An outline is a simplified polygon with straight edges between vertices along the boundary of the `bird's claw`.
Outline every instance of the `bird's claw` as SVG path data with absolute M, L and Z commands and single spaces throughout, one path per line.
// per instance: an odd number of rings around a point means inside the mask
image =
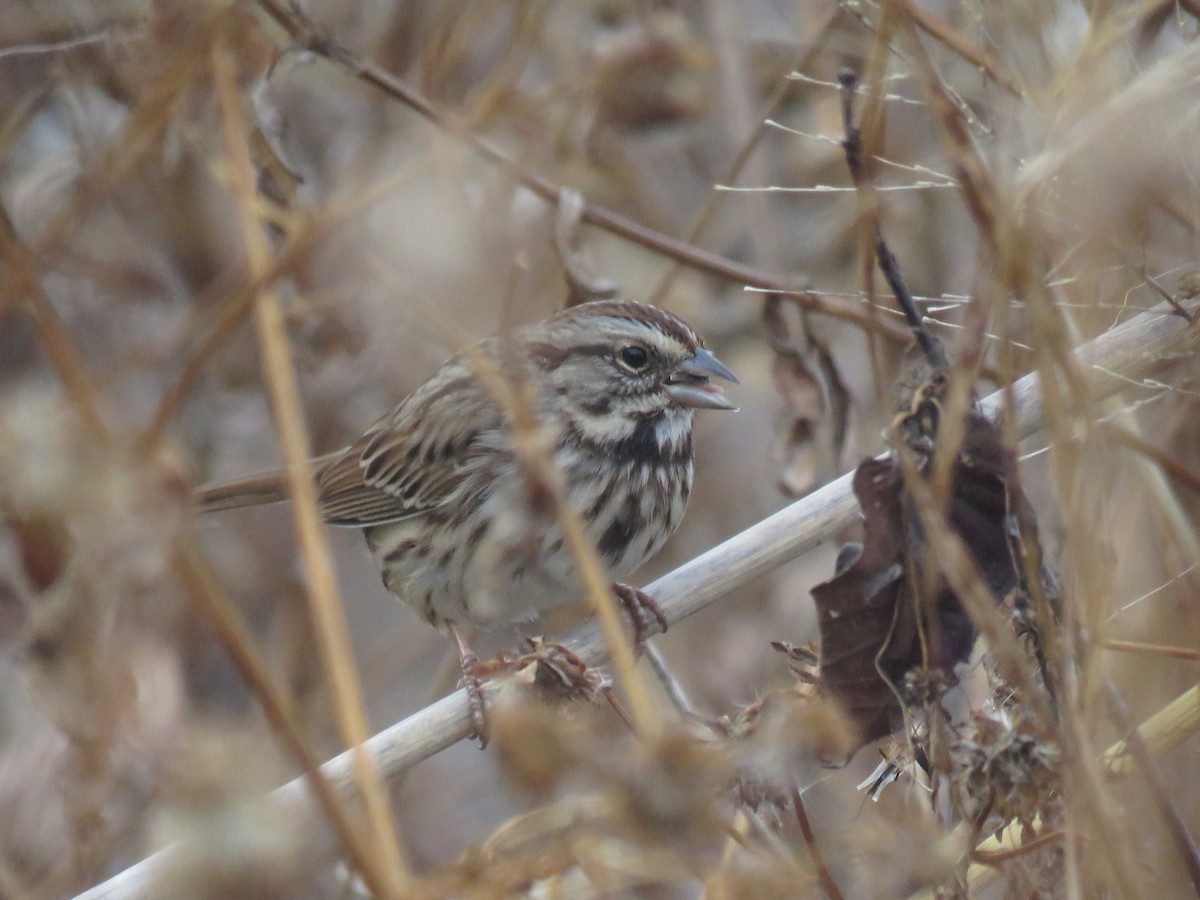
M 638 588 L 622 583 L 612 583 L 612 590 L 619 601 L 622 609 L 631 626 L 635 647 L 640 652 L 649 636 L 652 626 L 657 623 L 661 632 L 666 632 L 668 625 L 666 617 L 660 605 L 647 593 Z
M 461 683 L 466 692 L 473 730 L 471 737 L 478 739 L 480 743 L 480 749 L 486 749 L 489 738 L 484 680 L 488 673 L 457 628 L 451 626 L 450 630 L 457 646 L 462 677 Z

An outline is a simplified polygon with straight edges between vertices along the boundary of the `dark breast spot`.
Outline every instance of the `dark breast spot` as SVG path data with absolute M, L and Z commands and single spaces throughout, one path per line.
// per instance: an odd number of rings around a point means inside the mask
M 646 463 L 658 462 L 661 452 L 656 428 L 662 422 L 662 413 L 639 420 L 629 436 L 614 442 L 610 449 L 611 455 L 621 464 Z
M 399 562 L 406 556 L 416 548 L 416 540 L 408 539 L 400 542 L 382 558 L 385 564 L 395 564 Z
M 592 415 L 599 416 L 607 414 L 611 408 L 611 399 L 608 397 L 602 397 L 597 400 L 586 402 L 582 404 L 584 411 Z
M 595 520 L 602 512 L 611 500 L 614 489 L 615 480 L 609 480 L 604 486 L 589 509 L 586 514 L 586 518 L 590 520 Z
M 640 502 L 636 493 L 631 493 L 625 500 L 617 515 L 601 537 L 598 543 L 598 548 L 603 556 L 611 563 L 618 560 L 640 529 Z

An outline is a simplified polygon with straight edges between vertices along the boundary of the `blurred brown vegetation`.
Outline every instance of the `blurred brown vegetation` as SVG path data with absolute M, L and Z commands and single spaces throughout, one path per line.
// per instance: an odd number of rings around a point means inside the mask
M 898 323 L 858 226 L 864 207 L 844 168 L 836 71 L 852 66 L 878 101 L 870 135 L 882 222 L 907 279 L 953 356 L 969 298 L 990 304 L 985 389 L 1038 366 L 1167 296 L 1194 296 L 1200 233 L 1200 11 L 1191 2 L 923 2 L 921 42 L 984 170 L 996 228 L 983 230 L 961 190 L 965 153 L 940 124 L 905 30 L 909 5 L 786 0 L 304 2 L 324 36 L 404 79 L 450 118 L 437 126 L 329 60 L 330 43 L 297 48 L 256 2 L 8 0 L 0 5 L 0 200 L 5 212 L 0 280 L 0 897 L 68 897 L 181 836 L 190 850 L 175 878 L 145 896 L 343 896 L 344 870 L 302 848 L 319 821 L 297 822 L 263 801 L 268 791 L 299 771 L 220 643 L 180 566 L 180 548 L 198 542 L 207 567 L 246 619 L 312 750 L 322 760 L 340 751 L 330 692 L 310 622 L 289 509 L 262 508 L 197 520 L 189 509 L 191 485 L 279 466 L 281 457 L 248 308 L 250 272 L 219 91 L 235 87 L 260 182 L 257 210 L 270 234 L 313 451 L 340 448 L 430 374 L 456 342 L 547 314 L 565 302 L 567 283 L 551 242 L 556 210 L 461 142 L 464 132 L 487 136 L 521 166 L 629 218 L 764 274 Z M 798 783 L 828 869 L 846 897 L 901 896 L 962 871 L 967 835 L 941 830 L 923 789 L 906 774 L 873 804 L 854 788 L 879 761 L 869 748 L 846 770 L 821 771 L 807 740 L 840 727 L 818 708 L 790 712 L 730 750 L 688 740 L 644 758 L 611 713 L 500 712 L 495 753 L 462 742 L 390 785 L 402 853 L 430 896 L 821 896 L 822 886 L 789 802 Z M 1184 359 L 1152 382 L 1085 410 L 1048 402 L 1055 448 L 1030 440 L 1021 472 L 1071 611 L 1065 649 L 1076 660 L 1062 705 L 1077 760 L 1092 759 L 1121 735 L 1103 700 L 1107 679 L 1141 720 L 1197 682 L 1200 633 L 1196 481 L 1200 466 L 1196 363 Z M 881 450 L 909 364 L 906 341 L 754 292 L 608 231 L 584 226 L 579 239 L 597 272 L 691 320 L 740 379 L 738 415 L 699 417 L 696 489 L 685 525 L 643 576 L 668 570 Z M 815 638 L 810 588 L 833 571 L 832 547 L 778 568 L 657 641 L 700 714 L 726 718 L 795 679 L 770 642 Z M 1012 895 L 1192 894 L 1180 851 L 1137 773 L 1119 784 L 1064 783 L 1067 855 L 1009 868 Z M 375 731 L 419 709 L 451 686 L 447 641 L 385 592 L 357 533 L 330 532 L 370 723 Z M 1200 832 L 1194 736 L 1155 757 L 1182 820 Z M 1178 465 L 1174 474 L 1115 440 L 1101 421 L 1132 431 Z M 1105 650 L 1108 639 L 1185 648 L 1192 658 Z M 577 603 L 522 631 L 557 635 L 585 613 Z M 513 630 L 481 638 L 484 654 L 519 643 Z

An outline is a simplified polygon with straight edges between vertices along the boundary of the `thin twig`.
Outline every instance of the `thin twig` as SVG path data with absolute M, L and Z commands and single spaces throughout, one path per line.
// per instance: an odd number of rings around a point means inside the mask
M 107 194 L 109 189 L 130 172 L 139 161 L 157 146 L 156 140 L 172 120 L 170 115 L 180 95 L 193 83 L 197 73 L 207 61 L 212 28 L 221 13 L 214 8 L 187 30 L 185 38 L 172 48 L 171 64 L 129 113 L 121 129 L 111 142 L 102 162 L 82 177 L 76 185 L 70 202 L 42 228 L 39 241 L 28 249 L 25 264 L 0 267 L 0 316 L 10 301 L 31 290 L 43 270 L 43 263 L 54 258 L 66 248 L 71 238 L 86 219 L 88 214 Z
M 1175 296 L 1168 292 L 1159 282 L 1143 265 L 1140 270 L 1140 273 L 1147 282 L 1154 288 L 1156 292 L 1174 308 L 1176 312 L 1191 324 L 1195 324 L 1195 316 L 1183 307 Z
M 90 34 L 79 35 L 37 43 L 19 44 L 0 47 L 0 60 L 14 57 L 44 55 L 64 52 L 101 43 L 114 43 L 129 40 L 140 35 L 136 31 L 123 31 L 114 25 Z
M 247 633 L 213 582 L 191 543 L 181 543 L 173 556 L 174 569 L 210 619 L 241 673 L 283 742 L 312 781 L 311 787 L 349 858 L 369 885 L 379 883 L 362 864 L 361 842 L 343 807 L 343 799 L 322 775 L 317 758 L 309 752 L 292 717 L 288 714 L 282 693 L 275 689 Z M 0 251 L 17 270 L 18 281 L 26 283 L 31 311 L 41 341 L 81 421 L 97 445 L 115 451 L 113 435 L 104 415 L 94 380 L 81 353 L 55 311 L 31 264 L 31 253 L 18 236 L 6 211 L 0 204 Z
M 1178 745 L 1200 728 L 1200 687 L 1192 687 L 1155 713 L 1140 725 L 1138 730 L 1144 742 L 1156 750 L 1164 750 Z M 1124 739 L 1117 742 L 1104 753 L 1102 763 L 1107 775 L 1111 777 L 1122 777 L 1128 775 L 1132 767 L 1128 744 Z
M 74 345 L 65 326 L 41 284 L 30 250 L 21 240 L 5 207 L 0 202 L 0 259 L 6 259 L 16 281 L 25 285 L 26 305 L 41 344 L 85 427 L 105 446 L 112 447 L 112 436 L 103 416 L 100 399 L 80 354 Z
M 859 509 L 851 491 L 851 476 L 846 474 L 646 586 L 672 624 L 701 611 L 730 591 L 803 554 L 855 522 Z M 1176 357 L 1194 352 L 1195 340 L 1187 325 L 1164 303 L 1078 348 L 1073 355 L 1096 399 L 1112 395 L 1128 386 L 1127 378 L 1142 379 L 1166 367 Z M 466 693 L 461 689 L 374 736 L 368 744 L 386 778 L 395 778 L 415 764 L 466 738 L 473 728 Z M 980 402 L 983 410 L 994 417 L 1006 409 L 1015 434 L 1024 437 L 1043 425 L 1040 379 L 1033 373 Z M 154 875 L 168 865 L 178 849 L 168 847 L 79 896 L 79 900 L 126 900 L 148 896 L 144 892 Z M 1200 728 L 1200 689 L 1194 689 L 1143 725 L 1143 738 L 1156 747 L 1159 740 L 1178 740 Z M 604 660 L 604 643 L 595 622 L 587 622 L 562 640 L 590 666 Z M 346 752 L 325 764 L 324 771 L 340 786 L 350 786 L 353 772 L 352 758 Z M 297 804 L 297 815 L 308 800 L 306 782 L 297 780 L 277 790 L 273 796 L 283 804 Z M 1118 746 L 1113 748 L 1114 760 L 1106 762 L 1109 772 L 1123 772 Z
M 1111 421 L 1107 421 L 1101 424 L 1105 432 L 1113 437 L 1116 442 L 1141 455 L 1160 467 L 1163 472 L 1194 492 L 1200 493 L 1200 472 L 1181 462 L 1178 458 L 1149 442 L 1121 424 Z
M 916 25 L 932 37 L 983 71 L 1013 96 L 1019 98 L 1024 97 L 1024 92 L 1014 76 L 1006 70 L 998 60 L 970 41 L 960 32 L 931 12 L 917 4 L 912 4 L 908 8 Z
M 885 239 L 878 216 L 874 220 L 874 248 L 877 261 L 917 342 L 931 367 L 945 371 L 948 367 L 948 361 L 940 341 L 925 327 L 924 320 L 899 270 L 899 266 Z M 842 145 L 848 170 L 856 188 L 865 190 L 866 184 L 862 163 L 862 132 L 855 123 L 853 103 L 857 87 L 857 77 L 852 70 L 842 69 L 838 75 L 841 90 L 844 137 Z
M 719 178 L 718 185 L 734 185 L 770 128 L 770 120 L 789 95 L 794 79 L 788 74 L 783 77 L 761 109 L 757 124 Z M 718 190 L 709 192 L 698 213 L 687 230 L 684 240 L 688 245 L 695 245 L 707 227 L 727 192 Z M 825 19 L 816 29 L 807 49 L 796 56 L 793 63 L 788 68 L 789 72 L 805 69 L 811 58 L 822 46 L 820 41 L 837 17 L 839 11 L 834 6 L 829 11 Z M 675 259 L 648 294 L 648 302 L 659 306 L 683 268 L 683 263 Z
M 380 181 L 353 198 L 321 209 L 318 213 L 287 230 L 287 239 L 264 271 L 244 276 L 242 281 L 231 289 L 205 326 L 200 329 L 203 333 L 190 350 L 175 381 L 164 393 L 150 425 L 138 441 L 139 449 L 146 451 L 162 439 L 169 424 L 203 376 L 211 360 L 249 315 L 255 298 L 262 288 L 297 267 L 327 230 L 381 201 L 400 185 L 420 177 L 425 167 L 410 165 Z
M 972 851 L 971 858 L 973 862 L 994 868 L 1005 862 L 1064 839 L 1066 834 L 1060 830 L 1055 830 L 1040 835 L 1031 840 L 1011 849 L 998 851 L 976 850 Z
M 1118 640 L 1106 640 L 1100 645 L 1105 649 L 1120 652 L 1127 652 L 1161 656 L 1191 661 L 1200 661 L 1200 651 L 1191 648 Z
M 239 673 L 259 703 L 274 732 L 303 769 L 318 803 L 337 835 L 351 865 L 376 895 L 381 895 L 386 887 L 364 844 L 364 836 L 348 816 L 343 797 L 337 792 L 320 767 L 320 761 L 308 748 L 285 693 L 276 684 L 256 647 L 246 624 L 219 585 L 196 549 L 193 536 L 187 534 L 187 539 L 179 543 L 172 557 L 173 567 L 194 601 L 208 618 Z
M 701 719 L 683 686 L 669 666 L 664 656 L 653 641 L 646 641 L 643 648 L 643 655 L 660 686 L 672 704 L 685 719 L 697 720 Z
M 1162 752 L 1178 746 L 1193 736 L 1200 728 L 1200 687 L 1193 687 L 1157 711 L 1138 726 L 1139 736 L 1152 752 Z M 979 845 L 974 852 L 982 858 L 972 864 L 968 877 L 972 890 L 982 889 L 996 877 L 997 871 L 989 866 L 989 861 L 998 855 L 1021 849 L 1016 840 L 1022 828 L 1016 822 L 1006 828 L 1000 835 L 991 837 Z M 1105 775 L 1113 779 L 1127 777 L 1134 766 L 1125 739 L 1112 744 L 1101 756 L 1100 763 Z M 923 900 L 929 897 L 928 892 L 917 895 Z

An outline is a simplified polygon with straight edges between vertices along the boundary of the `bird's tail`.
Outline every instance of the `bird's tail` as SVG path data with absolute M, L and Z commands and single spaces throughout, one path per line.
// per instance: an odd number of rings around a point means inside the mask
M 195 493 L 196 504 L 199 512 L 208 513 L 259 505 L 281 502 L 288 498 L 285 483 L 285 476 L 282 469 L 198 487 Z
M 289 499 L 286 484 L 286 473 L 281 469 L 274 470 L 202 486 L 195 491 L 196 506 L 200 513 L 210 513 L 246 507 L 278 503 Z M 337 451 L 314 459 L 311 463 L 315 477 L 319 479 L 329 464 L 340 456 L 343 451 Z

